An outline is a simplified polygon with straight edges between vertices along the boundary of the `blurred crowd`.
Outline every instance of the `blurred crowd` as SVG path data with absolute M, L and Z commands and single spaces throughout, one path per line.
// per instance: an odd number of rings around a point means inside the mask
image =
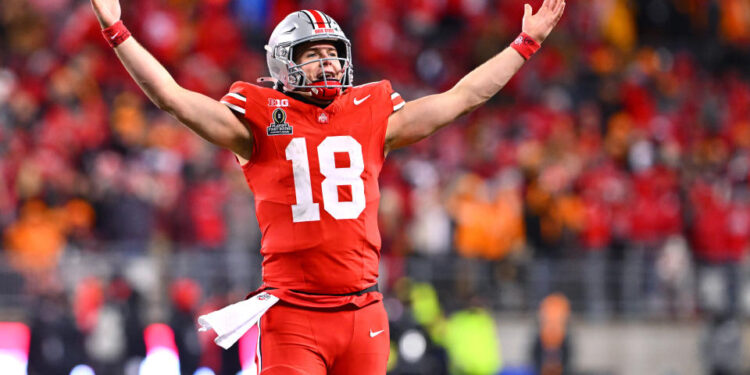
M 707 311 L 715 316 L 740 315 L 744 262 L 750 240 L 750 2 L 745 0 L 599 0 L 568 2 L 566 15 L 539 52 L 490 103 L 411 148 L 391 153 L 381 175 L 382 285 L 387 291 L 405 276 L 432 281 L 439 292 L 476 305 L 534 308 L 570 273 L 580 278 L 581 301 L 572 307 L 599 318 L 615 312 L 635 316 L 651 311 L 687 316 Z M 58 279 L 66 279 L 60 263 L 72 254 L 113 254 L 126 260 L 149 254 L 186 254 L 202 261 L 193 276 L 205 289 L 226 292 L 225 282 L 248 291 L 257 285 L 259 258 L 219 265 L 212 254 L 257 253 L 259 237 L 252 196 L 232 155 L 206 143 L 146 100 L 102 38 L 88 0 L 3 0 L 0 4 L 0 207 L 1 252 L 11 270 L 25 277 L 25 292 L 55 296 Z M 123 19 L 137 40 L 158 58 L 182 86 L 219 99 L 237 79 L 251 82 L 267 74 L 263 46 L 274 25 L 292 10 L 318 8 L 337 19 L 353 43 L 355 84 L 388 78 L 406 100 L 447 89 L 464 74 L 505 47 L 520 31 L 524 1 L 538 7 L 542 0 L 277 0 L 136 0 L 123 3 Z M 200 276 L 204 267 L 221 267 L 229 281 Z M 570 269 L 563 266 L 573 259 L 584 267 Z M 508 286 L 520 285 L 522 298 Z M 105 289 L 117 294 L 116 284 Z

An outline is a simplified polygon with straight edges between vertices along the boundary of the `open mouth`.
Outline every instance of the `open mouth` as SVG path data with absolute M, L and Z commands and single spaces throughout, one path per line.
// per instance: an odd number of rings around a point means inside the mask
M 336 74 L 335 74 L 331 72 L 325 72 L 327 73 L 323 74 L 322 73 L 317 76 L 317 81 L 324 81 L 324 79 L 327 81 L 336 81 Z

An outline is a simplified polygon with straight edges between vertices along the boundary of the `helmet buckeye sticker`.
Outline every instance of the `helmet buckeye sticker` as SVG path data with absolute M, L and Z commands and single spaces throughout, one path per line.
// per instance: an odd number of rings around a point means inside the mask
M 293 133 L 293 127 L 286 122 L 287 118 L 287 115 L 284 109 L 280 108 L 276 108 L 272 113 L 272 118 L 273 122 L 267 128 L 267 136 L 284 135 L 289 135 Z

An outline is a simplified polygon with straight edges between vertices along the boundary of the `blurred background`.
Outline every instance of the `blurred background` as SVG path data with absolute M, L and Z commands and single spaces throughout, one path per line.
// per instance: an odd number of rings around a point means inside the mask
M 569 0 L 564 18 L 540 50 L 502 91 L 485 106 L 421 143 L 390 154 L 380 177 L 380 227 L 383 241 L 380 285 L 391 322 L 390 374 L 738 374 L 750 372 L 750 293 L 747 255 L 750 233 L 750 0 Z M 31 374 L 145 374 L 143 357 L 159 344 L 179 354 L 181 374 L 238 374 L 248 362 L 235 347 L 225 352 L 212 343 L 213 335 L 196 333 L 195 317 L 240 299 L 260 284 L 259 234 L 251 194 L 231 154 L 208 144 L 150 103 L 128 76 L 102 37 L 88 0 L 3 0 L 0 4 L 0 322 L 0 368 Z M 267 74 L 263 46 L 275 23 L 296 9 L 320 9 L 339 21 L 354 46 L 355 85 L 385 78 L 408 100 L 450 88 L 465 73 L 507 46 L 519 33 L 524 1 L 538 7 L 542 0 L 135 0 L 123 2 L 123 19 L 135 37 L 167 67 L 181 85 L 219 99 L 236 79 L 250 82 Z

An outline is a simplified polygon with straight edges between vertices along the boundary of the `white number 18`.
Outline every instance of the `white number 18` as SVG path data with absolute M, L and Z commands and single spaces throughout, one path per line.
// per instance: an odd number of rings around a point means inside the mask
M 366 204 L 365 200 L 364 185 L 361 174 L 364 170 L 364 163 L 361 145 L 352 136 L 332 136 L 324 139 L 317 147 L 320 173 L 325 177 L 321 184 L 324 209 L 333 217 L 338 220 L 347 219 L 356 219 L 364 209 Z M 313 201 L 309 162 L 306 143 L 304 138 L 293 138 L 286 148 L 286 159 L 292 161 L 292 166 L 297 204 L 291 206 L 293 218 L 293 222 L 304 222 L 320 220 L 319 204 Z M 347 152 L 351 166 L 343 168 L 337 168 L 335 164 L 335 152 Z M 347 202 L 339 201 L 338 186 L 351 186 L 352 200 Z

